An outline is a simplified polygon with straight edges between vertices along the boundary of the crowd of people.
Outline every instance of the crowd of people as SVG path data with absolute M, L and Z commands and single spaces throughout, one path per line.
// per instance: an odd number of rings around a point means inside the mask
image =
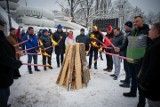
M 38 61 L 38 54 L 42 54 L 42 63 L 44 66 L 44 72 L 48 69 L 53 69 L 52 64 L 52 56 L 55 51 L 56 56 L 57 67 L 63 66 L 62 65 L 64 58 L 66 45 L 76 43 L 85 43 L 86 56 L 89 55 L 89 69 L 92 69 L 92 64 L 94 64 L 94 69 L 98 69 L 98 60 L 99 56 L 103 61 L 102 54 L 106 54 L 106 68 L 102 70 L 105 71 L 112 72 L 114 65 L 114 73 L 110 75 L 114 80 L 118 80 L 121 68 L 121 62 L 123 62 L 125 73 L 125 79 L 119 81 L 123 84 L 118 85 L 121 87 L 130 88 L 130 92 L 124 93 L 123 94 L 124 97 L 137 97 L 137 88 L 139 93 L 139 99 L 137 107 L 145 107 L 146 103 L 146 97 L 148 100 L 149 107 L 160 107 L 160 89 L 158 85 L 159 80 L 160 72 L 158 65 L 160 65 L 160 22 L 153 24 L 151 28 L 145 23 L 144 19 L 140 16 L 136 16 L 133 21 L 127 21 L 124 25 L 124 32 L 119 28 L 108 25 L 106 29 L 107 34 L 105 36 L 95 24 L 92 28 L 92 32 L 89 32 L 89 36 L 85 36 L 85 29 L 82 28 L 80 31 L 80 35 L 75 36 L 72 30 L 68 32 L 63 32 L 61 24 L 57 25 L 57 30 L 53 34 L 51 30 L 45 29 L 41 29 L 36 36 L 34 32 L 34 28 L 29 26 L 26 34 L 23 29 L 20 34 L 20 27 L 17 31 L 15 28 L 11 28 L 9 36 L 6 37 L 3 32 L 5 24 L 4 22 L 0 20 L 0 60 L 1 58 L 0 64 L 1 68 L 0 75 L 0 107 L 8 107 L 7 103 L 10 93 L 9 88 L 13 82 L 13 79 L 17 79 L 21 76 L 19 72 L 19 69 L 22 64 L 20 60 L 20 54 L 25 52 L 28 57 L 28 71 L 31 75 L 33 72 L 31 65 L 32 57 L 34 61 L 34 70 L 38 72 L 41 70 L 36 65 Z M 124 56 L 133 60 L 128 60 L 120 58 L 119 56 Z M 94 57 L 94 60 L 91 59 Z

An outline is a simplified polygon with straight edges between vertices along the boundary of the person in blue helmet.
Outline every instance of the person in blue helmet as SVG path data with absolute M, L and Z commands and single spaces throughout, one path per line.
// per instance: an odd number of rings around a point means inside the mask
M 61 58 L 61 65 L 63 62 L 65 50 L 65 40 L 67 36 L 63 31 L 62 29 L 62 25 L 60 24 L 58 24 L 57 27 L 57 31 L 53 34 L 53 38 L 58 44 L 59 45 L 55 46 L 55 50 L 57 65 L 57 67 L 60 67 L 60 56 Z

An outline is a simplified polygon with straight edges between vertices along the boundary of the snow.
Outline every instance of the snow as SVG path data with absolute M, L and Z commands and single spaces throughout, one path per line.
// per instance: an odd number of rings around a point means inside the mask
M 106 59 L 104 54 L 103 57 L 104 60 L 102 62 L 99 58 L 98 63 L 98 70 L 91 69 L 90 74 L 91 72 L 91 79 L 89 82 L 88 86 L 78 90 L 74 90 L 66 91 L 68 90 L 64 87 L 57 85 L 56 82 L 57 79 L 61 68 L 57 68 L 56 59 L 55 60 L 55 55 L 53 52 L 52 62 L 53 70 L 48 69 L 47 71 L 43 71 L 43 67 L 39 67 L 40 70 L 41 68 L 41 72 L 37 72 L 33 71 L 33 74 L 28 74 L 27 70 L 27 66 L 23 65 L 20 69 L 20 70 L 22 77 L 17 80 L 15 80 L 13 85 L 11 87 L 11 95 L 9 99 L 9 103 L 14 107 L 136 107 L 136 105 L 138 101 L 138 97 L 136 98 L 127 98 L 122 96 L 123 92 L 129 92 L 131 88 L 122 88 L 119 86 L 121 78 L 122 79 L 124 79 L 124 75 L 123 64 L 120 65 L 122 65 L 121 69 L 121 73 L 118 79 L 119 80 L 112 80 L 114 79 L 108 75 L 112 74 L 114 70 L 110 73 L 102 70 L 107 67 L 106 66 Z M 27 56 L 25 55 L 21 57 L 22 62 L 27 62 Z M 41 54 L 40 56 L 39 54 L 38 59 L 39 65 L 40 63 L 41 65 L 42 61 Z M 87 55 L 87 60 L 89 59 Z

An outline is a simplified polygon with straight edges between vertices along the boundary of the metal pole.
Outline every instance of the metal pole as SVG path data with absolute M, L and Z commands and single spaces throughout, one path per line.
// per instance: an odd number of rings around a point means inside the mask
M 11 16 L 9 8 L 9 4 L 8 0 L 6 0 L 7 7 L 8 15 L 9 26 L 11 29 L 12 25 L 11 20 Z

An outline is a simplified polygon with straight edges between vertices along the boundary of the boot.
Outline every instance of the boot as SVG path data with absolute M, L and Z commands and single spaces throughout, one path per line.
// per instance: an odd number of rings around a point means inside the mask
M 47 67 L 50 69 L 53 69 L 53 67 L 51 66 Z
M 44 67 L 44 71 L 48 70 L 46 69 L 48 68 Z
M 35 70 L 35 71 L 39 72 L 40 71 L 37 67 Z
M 97 63 L 95 63 L 94 66 L 95 69 L 97 69 Z
M 108 67 L 104 69 L 102 70 L 104 71 L 108 71 Z
M 136 94 L 130 92 L 128 93 L 123 93 L 123 96 L 128 97 L 136 97 Z
M 29 72 L 28 70 L 29 74 L 33 74 L 33 73 L 30 69 Z
M 119 85 L 120 87 L 129 88 L 130 86 L 130 84 L 124 83 Z

